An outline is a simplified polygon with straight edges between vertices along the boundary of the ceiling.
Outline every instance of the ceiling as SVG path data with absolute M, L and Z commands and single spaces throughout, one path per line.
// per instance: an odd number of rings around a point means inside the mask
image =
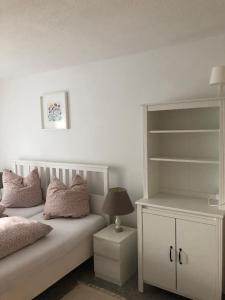
M 0 0 L 0 78 L 15 77 L 32 73 L 56 69 L 71 65 L 79 64 L 144 51 L 155 48 L 167 46 L 198 39 L 209 36 L 223 34 L 225 33 L 225 0 L 219 0 Z

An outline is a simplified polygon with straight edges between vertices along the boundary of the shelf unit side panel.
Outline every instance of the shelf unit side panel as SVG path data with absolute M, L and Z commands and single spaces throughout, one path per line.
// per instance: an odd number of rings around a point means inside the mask
M 148 149 L 148 130 L 149 122 L 147 105 L 144 105 L 142 108 L 142 123 L 143 141 L 143 196 L 144 198 L 148 198 L 149 196 L 149 190 L 148 192 L 149 186 L 149 180 L 150 182 L 149 175 L 149 168 Z
M 220 204 L 223 204 L 225 200 L 225 189 L 224 185 L 225 175 L 225 158 L 224 160 L 225 152 L 225 148 L 224 150 L 225 144 L 224 146 L 225 140 L 225 101 L 222 101 L 221 99 L 220 112 L 219 118 L 220 120 L 220 126 L 219 145 L 219 157 L 220 163 L 219 174 L 220 172 L 219 180 L 220 192 L 219 190 L 220 200 Z
M 148 186 L 148 195 L 146 196 L 150 197 L 158 193 L 159 191 L 159 180 L 158 165 L 155 164 L 150 161 L 149 162 L 149 157 L 153 155 L 154 153 L 158 153 L 159 149 L 159 137 L 155 135 L 149 135 L 147 131 L 147 150 L 148 170 L 148 179 L 149 177 Z M 158 116 L 158 112 L 154 112 L 150 113 L 148 111 L 148 120 L 147 118 L 148 126 L 147 124 L 148 131 L 155 126 L 158 126 L 159 121 Z

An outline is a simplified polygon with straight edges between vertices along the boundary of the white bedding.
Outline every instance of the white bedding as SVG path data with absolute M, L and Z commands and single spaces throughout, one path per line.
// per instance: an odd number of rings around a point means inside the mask
M 44 205 L 45 204 L 42 204 L 40 205 L 28 208 L 6 208 L 6 209 L 4 213 L 8 215 L 9 216 L 19 216 L 28 218 L 40 213 L 41 212 L 43 211 Z
M 105 220 L 102 216 L 93 214 L 81 219 L 61 219 L 43 220 L 42 212 L 31 218 L 53 226 L 53 230 L 49 235 L 33 244 L 7 257 L 0 260 L 0 293 L 12 286 L 14 281 L 26 272 L 30 273 L 35 272 L 36 267 L 42 265 L 51 264 L 58 258 L 65 255 L 74 248 L 78 246 L 81 241 L 91 236 L 106 225 Z

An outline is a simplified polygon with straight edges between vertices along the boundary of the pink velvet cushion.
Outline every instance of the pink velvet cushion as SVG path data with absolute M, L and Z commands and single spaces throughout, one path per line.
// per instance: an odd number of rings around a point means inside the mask
M 6 207 L 32 207 L 40 204 L 43 202 L 42 197 L 41 185 L 40 180 L 37 169 L 35 169 L 26 177 L 22 177 L 8 170 L 3 170 L 3 194 L 1 203 Z
M 61 217 L 67 217 L 78 218 L 83 217 L 89 214 L 90 212 L 89 200 L 89 196 L 86 183 L 84 181 L 81 176 L 77 175 L 76 176 L 72 183 L 71 187 L 68 187 L 62 183 L 59 179 L 55 178 L 52 181 L 49 185 L 47 191 L 46 201 L 44 209 L 44 215 L 46 219 Z
M 34 243 L 36 241 L 45 236 L 53 229 L 51 226 L 32 220 L 21 217 L 17 217 L 13 216 L 15 217 L 0 218 L 0 259 L 29 245 Z

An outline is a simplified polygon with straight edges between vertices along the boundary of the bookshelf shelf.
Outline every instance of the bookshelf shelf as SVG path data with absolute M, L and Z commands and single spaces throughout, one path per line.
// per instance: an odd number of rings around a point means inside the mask
M 152 161 L 173 162 L 188 163 L 205 164 L 219 164 L 219 161 L 214 159 L 205 159 L 199 158 L 179 157 L 150 157 L 149 160 Z
M 182 134 L 183 133 L 218 133 L 221 131 L 218 129 L 195 129 L 193 130 L 149 130 L 149 133 L 154 134 L 161 134 L 174 133 L 174 134 L 178 133 Z

